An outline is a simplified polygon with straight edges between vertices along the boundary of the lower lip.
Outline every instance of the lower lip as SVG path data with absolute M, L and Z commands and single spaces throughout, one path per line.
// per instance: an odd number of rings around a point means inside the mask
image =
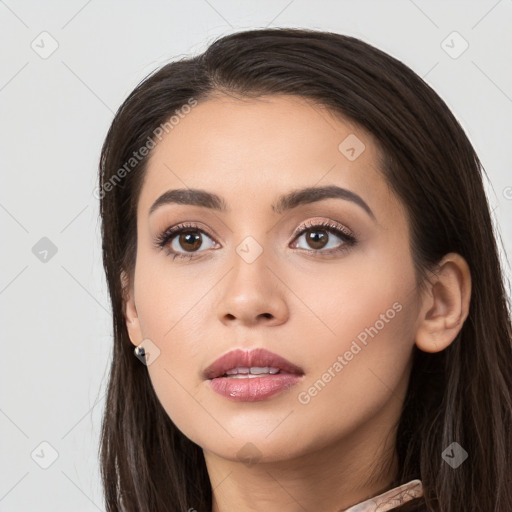
M 234 401 L 242 401 L 249 402 L 265 400 L 281 392 L 290 388 L 301 380 L 302 375 L 292 374 L 277 374 L 263 377 L 249 378 L 233 378 L 219 377 L 210 380 L 211 386 L 214 391 L 227 398 Z

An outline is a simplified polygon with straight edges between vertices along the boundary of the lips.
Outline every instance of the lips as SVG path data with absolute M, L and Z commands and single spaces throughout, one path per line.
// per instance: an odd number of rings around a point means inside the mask
M 212 379 L 224 376 L 227 371 L 239 368 L 248 368 L 255 367 L 264 368 L 266 367 L 279 369 L 278 374 L 287 374 L 304 375 L 303 369 L 282 357 L 274 353 L 262 348 L 258 348 L 247 351 L 240 349 L 236 349 L 229 352 L 219 358 L 210 365 L 202 374 L 205 379 Z

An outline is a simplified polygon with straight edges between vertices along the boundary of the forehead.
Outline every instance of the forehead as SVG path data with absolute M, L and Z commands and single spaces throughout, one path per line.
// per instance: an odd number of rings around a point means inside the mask
M 219 97 L 200 103 L 180 119 L 154 148 L 149 159 L 139 201 L 139 214 L 147 213 L 154 200 L 166 190 L 180 188 L 195 188 L 209 190 L 227 199 L 230 209 L 255 207 L 260 203 L 271 204 L 276 196 L 296 188 L 336 184 L 353 190 L 359 194 L 390 193 L 378 168 L 379 156 L 378 148 L 372 136 L 360 127 L 323 107 L 303 98 L 292 96 L 267 96 L 254 99 L 238 99 L 230 97 Z

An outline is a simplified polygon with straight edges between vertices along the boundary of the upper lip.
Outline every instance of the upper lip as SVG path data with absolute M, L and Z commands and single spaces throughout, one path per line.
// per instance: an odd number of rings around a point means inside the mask
M 304 373 L 301 368 L 282 357 L 274 353 L 263 348 L 257 348 L 248 351 L 240 349 L 232 350 L 220 357 L 207 367 L 203 373 L 205 379 L 212 379 L 223 375 L 229 370 L 241 367 L 270 367 L 279 368 L 281 373 L 289 373 L 302 375 Z

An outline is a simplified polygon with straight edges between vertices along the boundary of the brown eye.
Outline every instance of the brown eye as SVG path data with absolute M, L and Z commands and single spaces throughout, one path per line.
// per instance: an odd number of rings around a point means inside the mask
M 324 253 L 328 254 L 347 249 L 356 243 L 355 238 L 348 229 L 334 224 L 330 222 L 325 222 L 321 223 L 315 223 L 307 225 L 300 231 L 296 237 L 297 243 L 296 247 L 314 252 Z M 304 244 L 300 244 L 302 238 L 304 238 Z
M 170 236 L 166 244 L 169 248 L 171 253 L 173 253 L 178 257 L 183 253 L 189 253 L 191 257 L 193 253 L 204 252 L 204 249 L 209 249 L 207 241 L 210 241 L 210 248 L 214 246 L 215 242 L 207 235 L 199 229 L 185 229 Z
M 313 249 L 317 250 L 321 249 L 325 247 L 329 240 L 329 236 L 327 230 L 322 230 L 317 229 L 306 232 L 306 243 Z
M 197 254 L 206 251 L 202 250 L 215 247 L 216 242 L 201 229 L 195 225 L 183 224 L 171 227 L 155 238 L 155 245 L 162 249 L 167 248 L 170 255 L 173 255 L 173 259 L 182 257 L 191 258 Z M 209 245 L 204 243 L 209 240 Z
M 195 251 L 201 247 L 202 243 L 202 236 L 197 232 L 184 232 L 179 235 L 178 239 L 178 243 L 181 248 L 188 252 L 191 251 Z

